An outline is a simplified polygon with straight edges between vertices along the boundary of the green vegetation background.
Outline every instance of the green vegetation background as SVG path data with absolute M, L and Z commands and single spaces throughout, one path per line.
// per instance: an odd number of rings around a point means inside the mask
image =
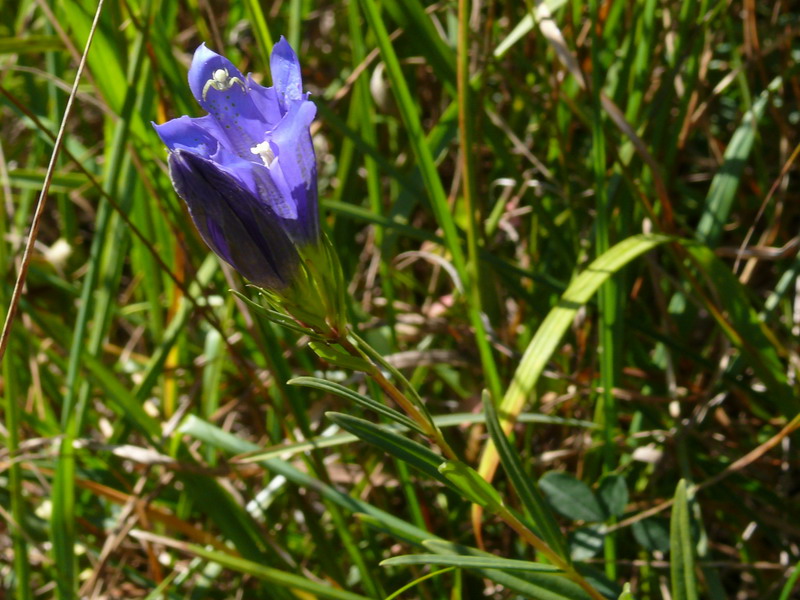
M 435 415 L 451 415 L 445 432 L 457 450 L 476 466 L 486 438 L 479 415 L 481 390 L 504 395 L 530 341 L 571 280 L 606 249 L 638 233 L 662 233 L 695 243 L 668 243 L 626 264 L 575 313 L 566 336 L 550 339 L 556 352 L 540 356 L 546 369 L 524 401 L 513 438 L 530 477 L 541 481 L 578 556 L 617 583 L 631 582 L 636 599 L 663 598 L 669 575 L 669 502 L 681 477 L 694 485 L 690 510 L 700 597 L 791 598 L 800 557 L 798 426 L 798 189 L 797 180 L 800 12 L 789 2 L 612 0 L 535 2 L 386 0 L 379 2 L 107 0 L 57 159 L 24 290 L 3 361 L 0 444 L 0 589 L 12 598 L 382 598 L 428 572 L 422 567 L 378 566 L 385 557 L 422 551 L 407 526 L 453 542 L 475 545 L 469 504 L 373 447 L 336 432 L 324 411 L 365 412 L 333 394 L 285 384 L 295 375 L 323 375 L 371 395 L 375 389 L 316 358 L 294 334 L 261 320 L 229 290 L 251 291 L 201 243 L 166 174 L 165 150 L 149 124 L 184 114 L 201 116 L 185 82 L 191 53 L 202 40 L 267 83 L 270 45 L 283 33 L 297 51 L 320 117 L 315 126 L 322 216 L 343 263 L 359 328 L 415 384 Z M 5 1 L 0 5 L 0 257 L 2 310 L 7 310 L 53 145 L 97 6 L 93 0 Z M 419 583 L 404 598 L 522 597 L 457 569 Z M 532 559 L 531 550 L 489 517 L 482 524 L 486 549 L 505 558 Z M 259 463 L 230 461 L 233 456 L 257 449 L 279 449 Z M 512 507 L 517 502 L 501 473 L 494 480 Z M 297 440 L 326 439 L 314 452 Z M 490 344 L 476 343 L 475 328 L 486 330 Z

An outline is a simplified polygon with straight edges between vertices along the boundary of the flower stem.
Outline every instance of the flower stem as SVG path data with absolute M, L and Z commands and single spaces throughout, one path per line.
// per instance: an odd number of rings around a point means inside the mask
M 516 532 L 528 543 L 538 551 L 545 555 L 555 566 L 564 571 L 564 576 L 578 585 L 591 596 L 594 600 L 605 600 L 603 596 L 570 564 L 549 547 L 544 541 L 535 534 L 509 510 L 505 507 L 502 507 L 496 514 L 499 518 Z
M 351 355 L 366 360 L 371 367 L 364 371 L 408 416 L 418 424 L 423 432 L 442 452 L 451 461 L 464 464 L 450 446 L 423 406 L 420 398 L 407 380 L 375 350 L 365 341 L 352 332 L 337 334 L 335 341 Z M 501 505 L 494 513 L 505 523 L 537 551 L 546 556 L 555 566 L 564 571 L 564 576 L 578 585 L 594 600 L 604 600 L 604 598 L 568 561 L 564 559 L 520 520 L 506 507 Z M 415 402 L 384 376 L 381 368 L 385 368 L 404 384 L 414 396 Z
M 364 372 L 375 381 L 382 390 L 413 420 L 418 424 L 426 436 L 442 450 L 443 454 L 451 461 L 461 461 L 455 452 L 445 439 L 441 431 L 433 422 L 429 415 L 424 412 L 398 388 L 386 378 L 376 362 L 385 367 L 390 368 L 383 358 L 362 339 L 351 333 L 353 339 L 357 340 L 357 346 L 346 336 L 340 336 L 336 342 L 352 355 L 367 360 L 372 367 Z

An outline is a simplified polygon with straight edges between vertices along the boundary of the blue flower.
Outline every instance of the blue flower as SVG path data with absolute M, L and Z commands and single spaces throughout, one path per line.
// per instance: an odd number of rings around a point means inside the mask
M 264 288 L 280 290 L 289 285 L 300 261 L 298 250 L 320 241 L 317 202 L 316 161 L 309 128 L 316 114 L 316 107 L 303 92 L 299 60 L 287 41 L 282 36 L 269 58 L 274 87 L 264 87 L 255 83 L 250 75 L 245 77 L 229 60 L 201 45 L 195 52 L 188 78 L 192 94 L 209 114 L 198 118 L 183 116 L 154 127 L 170 151 L 168 161 L 175 190 L 185 202 L 202 238 L 215 253 L 254 283 Z

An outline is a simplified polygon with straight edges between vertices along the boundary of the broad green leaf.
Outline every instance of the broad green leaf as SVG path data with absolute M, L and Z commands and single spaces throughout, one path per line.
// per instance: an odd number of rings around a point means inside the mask
M 398 434 L 390 431 L 366 420 L 335 412 L 327 412 L 326 416 L 332 421 L 344 429 L 362 440 L 379 447 L 397 458 L 415 467 L 430 477 L 443 483 L 449 485 L 448 479 L 439 472 L 438 467 L 444 460 L 441 456 L 422 445 Z
M 521 501 L 525 509 L 532 519 L 541 536 L 548 545 L 563 558 L 568 558 L 565 539 L 546 501 L 540 492 L 534 480 L 525 472 L 521 458 L 502 430 L 494 404 L 488 392 L 484 392 L 483 403 L 488 431 L 498 451 L 502 465 Z
M 666 519 L 662 519 L 657 517 L 652 517 L 639 521 L 635 521 L 632 525 L 632 532 L 637 543 L 648 551 L 658 551 L 664 553 L 668 552 L 670 548 L 670 540 L 669 525 Z
M 623 515 L 629 498 L 628 490 L 625 478 L 620 475 L 612 474 L 603 478 L 600 483 L 597 494 L 599 500 L 607 515 L 614 517 L 619 517 Z
M 682 479 L 678 484 L 675 494 L 671 520 L 670 533 L 671 548 L 670 555 L 671 588 L 672 597 L 676 600 L 697 600 L 698 596 L 697 587 L 697 577 L 695 571 L 695 549 L 690 530 L 690 520 L 686 481 Z
M 551 471 L 542 476 L 539 481 L 539 487 L 550 502 L 551 506 L 562 515 L 575 521 L 600 522 L 605 521 L 606 513 L 594 493 L 588 485 L 567 472 Z
M 562 572 L 558 568 L 546 564 L 496 557 L 492 557 L 437 554 L 411 554 L 392 557 L 381 562 L 381 566 L 416 565 L 432 565 L 453 566 L 463 568 L 481 568 L 518 571 L 547 572 Z
M 603 547 L 605 536 L 605 528 L 601 523 L 578 528 L 572 532 L 569 539 L 571 558 L 576 561 L 582 561 L 597 556 Z

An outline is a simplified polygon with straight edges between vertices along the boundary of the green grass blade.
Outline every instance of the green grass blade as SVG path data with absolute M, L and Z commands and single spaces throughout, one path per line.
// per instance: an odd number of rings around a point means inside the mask
M 540 563 L 493 557 L 436 554 L 415 554 L 409 555 L 394 556 L 381 562 L 381 566 L 435 565 L 444 566 L 452 566 L 462 568 L 479 568 L 515 571 L 528 571 L 532 572 L 557 573 L 562 571 L 554 566 Z
M 512 423 L 532 393 L 538 379 L 578 310 L 585 304 L 611 275 L 642 254 L 665 242 L 670 241 L 669 237 L 658 235 L 641 235 L 631 237 L 617 244 L 590 264 L 570 285 L 561 298 L 557 306 L 549 312 L 526 349 L 498 410 L 504 431 L 508 432 Z M 479 471 L 483 476 L 491 478 L 497 466 L 497 455 L 491 444 L 483 454 Z
M 770 83 L 767 89 L 761 94 L 752 107 L 744 116 L 741 123 L 730 140 L 724 155 L 724 163 L 712 181 L 696 233 L 697 239 L 709 246 L 714 247 L 718 245 L 723 229 L 727 223 L 737 189 L 755 141 L 758 122 L 763 114 L 771 95 L 782 83 L 782 78 L 778 77 Z
M 526 472 L 521 458 L 504 433 L 500 424 L 495 406 L 488 394 L 484 394 L 483 406 L 486 417 L 487 429 L 494 444 L 498 451 L 501 463 L 507 475 L 519 497 L 522 504 L 546 543 L 560 556 L 568 561 L 569 557 L 565 538 L 547 502 L 540 492 L 532 476 Z
M 399 62 L 374 0 L 362 0 L 362 4 L 367 21 L 376 38 L 402 119 L 407 131 L 408 138 L 414 152 L 435 217 L 442 230 L 446 247 L 451 255 L 453 265 L 463 284 L 468 289 L 472 282 L 467 271 L 465 258 L 443 186 L 440 178 L 429 146 L 426 142 L 417 107 L 413 99 Z M 480 353 L 485 376 L 492 390 L 499 395 L 500 387 L 499 377 L 488 341 L 480 307 L 470 301 L 468 308 L 471 324 L 474 329 L 476 342 Z
M 676 600 L 697 600 L 698 596 L 697 585 L 697 577 L 695 571 L 695 549 L 691 534 L 690 525 L 689 505 L 687 499 L 687 488 L 685 480 L 680 480 L 674 498 L 670 530 L 670 559 L 671 589 L 672 597 Z
M 164 537 L 141 533 L 137 535 L 142 539 L 156 541 L 218 564 L 227 569 L 246 574 L 279 587 L 312 594 L 316 597 L 334 600 L 369 600 L 365 596 L 328 586 L 298 575 L 270 567 L 258 562 L 203 547 L 198 545 L 171 540 Z
M 14 596 L 17 600 L 32 600 L 33 592 L 30 586 L 30 561 L 24 525 L 26 508 L 23 492 L 23 481 L 22 468 L 18 460 L 21 424 L 20 419 L 20 404 L 23 397 L 19 392 L 14 362 L 19 356 L 7 351 L 2 358 L 4 409 L 5 425 L 7 433 L 4 437 L 10 463 L 8 467 L 8 492 L 10 496 L 11 517 L 14 521 L 7 524 L 12 542 L 13 566 L 15 575 Z
M 793 418 L 800 408 L 800 403 L 787 379 L 786 373 L 774 341 L 776 337 L 767 328 L 752 305 L 748 293 L 727 265 L 717 258 L 710 248 L 694 244 L 688 244 L 684 247 L 705 275 L 715 291 L 715 298 L 723 313 L 709 305 L 713 316 L 726 336 L 742 353 L 769 391 L 769 396 L 786 418 Z

